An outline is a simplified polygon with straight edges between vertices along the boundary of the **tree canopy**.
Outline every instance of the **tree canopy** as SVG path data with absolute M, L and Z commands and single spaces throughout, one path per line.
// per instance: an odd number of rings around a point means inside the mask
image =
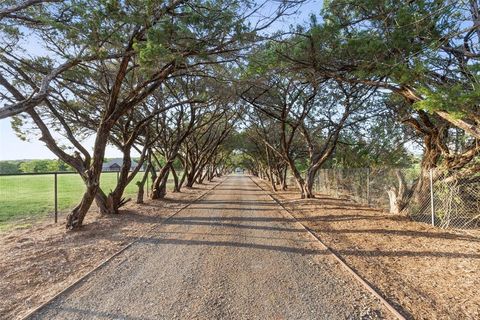
M 422 174 L 411 191 L 421 195 L 429 169 L 438 168 L 436 179 L 477 174 L 480 168 L 480 125 L 479 62 L 480 18 L 478 1 L 424 0 L 414 1 L 366 0 L 328 0 L 312 14 L 309 23 L 277 31 L 274 23 L 300 9 L 303 1 L 196 0 L 192 1 L 100 0 L 7 0 L 0 5 L 0 118 L 11 117 L 13 127 L 21 138 L 38 137 L 66 165 L 70 166 L 81 176 L 86 188 L 81 201 L 67 217 L 67 228 L 79 228 L 94 200 L 104 214 L 116 214 L 127 200 L 123 196 L 126 185 L 135 179 L 140 169 L 147 172 L 137 183 L 139 190 L 138 202 L 143 202 L 143 191 L 147 179 L 151 179 L 152 199 L 164 198 L 167 178 L 173 174 L 176 192 L 240 166 L 269 180 L 273 189 L 287 187 L 287 177 L 292 174 L 302 197 L 314 197 L 313 182 L 319 169 L 327 167 L 370 167 L 419 165 Z M 107 145 L 113 145 L 123 153 L 123 162 L 116 188 L 108 192 L 100 188 L 99 181 Z M 137 167 L 132 168 L 132 154 L 138 155 Z M 94 140 L 93 148 L 86 142 Z

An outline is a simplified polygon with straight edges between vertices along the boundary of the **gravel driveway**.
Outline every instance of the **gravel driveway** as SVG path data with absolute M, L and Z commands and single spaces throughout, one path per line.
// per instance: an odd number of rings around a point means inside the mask
M 56 299 L 31 318 L 33 319 L 280 319 L 355 319 L 390 318 L 379 302 L 352 279 L 301 227 L 286 216 L 278 205 L 246 176 L 230 176 L 204 198 L 157 227 L 149 237 L 143 238 L 66 293 Z

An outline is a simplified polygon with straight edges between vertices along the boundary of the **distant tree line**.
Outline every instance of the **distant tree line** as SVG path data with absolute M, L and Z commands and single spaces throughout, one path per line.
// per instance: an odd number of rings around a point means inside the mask
M 44 159 L 40 160 L 34 159 L 36 160 L 14 160 L 0 161 L 0 174 L 42 173 L 49 172 L 60 172 L 73 171 L 73 168 L 60 160 L 48 159 Z

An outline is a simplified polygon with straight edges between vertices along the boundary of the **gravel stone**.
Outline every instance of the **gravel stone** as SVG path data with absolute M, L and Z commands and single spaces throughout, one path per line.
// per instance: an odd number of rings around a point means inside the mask
M 129 320 L 146 319 L 377 319 L 392 318 L 379 302 L 359 284 L 313 239 L 296 222 L 291 220 L 273 200 L 246 176 L 229 176 L 224 182 L 202 199 L 155 228 L 150 236 L 142 238 L 103 267 L 97 270 L 86 279 L 50 303 L 30 319 L 122 319 Z

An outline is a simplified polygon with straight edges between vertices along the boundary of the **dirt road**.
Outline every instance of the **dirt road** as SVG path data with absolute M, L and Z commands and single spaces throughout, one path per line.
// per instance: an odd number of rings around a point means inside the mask
M 362 319 L 390 317 L 375 299 L 359 285 L 298 225 L 282 213 L 281 208 L 246 176 L 231 176 L 204 198 L 157 227 L 150 237 L 143 238 L 79 284 L 35 314 L 31 319 L 265 319 Z

